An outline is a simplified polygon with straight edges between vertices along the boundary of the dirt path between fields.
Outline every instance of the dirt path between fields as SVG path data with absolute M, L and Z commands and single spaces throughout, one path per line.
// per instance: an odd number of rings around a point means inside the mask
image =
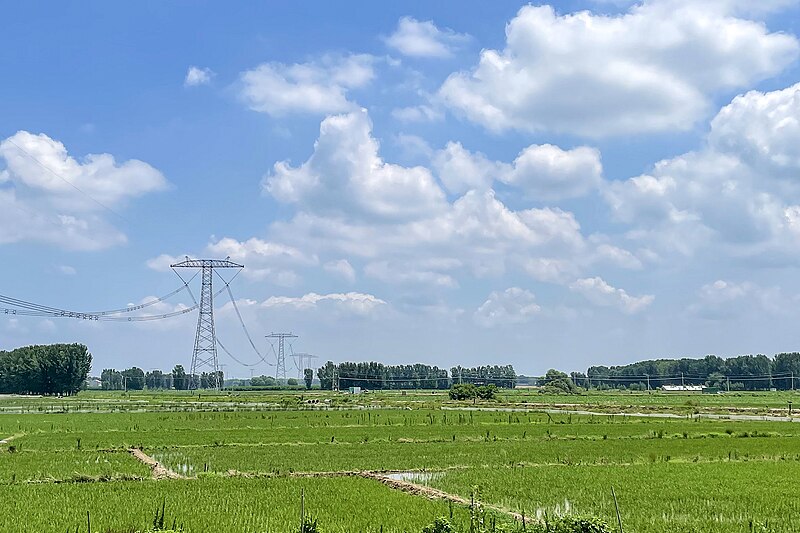
M 525 408 L 503 407 L 458 407 L 442 406 L 441 409 L 448 411 L 503 412 L 512 413 L 516 412 L 525 413 L 534 413 L 541 412 L 549 414 L 565 414 L 591 416 L 646 418 L 681 419 L 689 420 L 700 419 L 746 421 L 789 422 L 800 423 L 800 417 L 765 415 L 725 414 L 713 413 L 690 413 L 684 414 L 661 412 L 648 412 L 644 413 L 638 412 L 612 411 L 606 412 L 581 409 L 547 408 L 529 407 Z
M 451 494 L 438 489 L 404 480 L 392 478 L 382 473 L 365 471 L 358 474 L 361 477 L 378 481 L 389 487 L 412 495 L 424 497 L 431 499 L 449 501 L 461 505 L 469 506 L 475 504 L 485 509 L 488 509 L 509 515 L 516 520 L 521 522 L 524 520 L 530 523 L 530 518 L 518 513 L 496 506 L 487 504 L 476 500 L 472 501 L 457 495 Z
M 130 448 L 128 451 L 138 460 L 152 469 L 152 478 L 156 480 L 169 479 L 186 479 L 185 477 L 177 473 L 166 467 L 144 452 L 140 449 L 136 448 Z
M 487 504 L 477 500 L 473 501 L 432 487 L 393 477 L 392 474 L 405 474 L 410 472 L 397 470 L 377 471 L 365 471 L 354 470 L 350 471 L 308 472 L 289 472 L 289 477 L 311 478 L 318 477 L 360 477 L 379 482 L 390 488 L 416 496 L 436 500 L 443 500 L 466 506 L 477 505 L 483 508 L 505 514 L 520 522 L 532 523 L 531 518 L 498 506 Z M 231 469 L 227 471 L 227 476 L 249 478 L 262 476 L 258 474 L 243 472 Z
M 0 439 L 0 445 L 4 445 L 7 444 L 13 440 L 18 438 L 24 436 L 24 433 L 20 433 L 18 434 L 12 435 L 4 439 Z

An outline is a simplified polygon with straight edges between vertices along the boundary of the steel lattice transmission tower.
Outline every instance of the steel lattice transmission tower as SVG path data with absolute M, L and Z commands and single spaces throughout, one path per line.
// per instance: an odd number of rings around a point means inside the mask
M 285 356 L 285 338 L 298 338 L 298 336 L 293 334 L 291 333 L 271 333 L 265 336 L 267 338 L 273 338 L 278 340 L 278 348 L 276 354 L 277 360 L 276 375 L 276 379 L 287 379 Z
M 298 379 L 302 379 L 306 366 L 313 364 L 313 360 L 319 358 L 318 356 L 307 353 L 295 353 L 291 356 L 297 359 L 296 364 L 298 372 Z
M 199 385 L 194 381 L 199 369 L 210 367 L 213 372 L 213 382 L 216 389 L 222 388 L 219 378 L 220 365 L 218 361 L 216 336 L 213 311 L 213 278 L 215 269 L 226 268 L 236 268 L 241 269 L 245 266 L 232 262 L 228 258 L 224 260 L 208 259 L 191 259 L 187 257 L 184 261 L 171 265 L 172 268 L 201 268 L 201 292 L 199 304 L 199 314 L 196 335 L 189 376 L 190 382 L 188 388 L 193 389 Z

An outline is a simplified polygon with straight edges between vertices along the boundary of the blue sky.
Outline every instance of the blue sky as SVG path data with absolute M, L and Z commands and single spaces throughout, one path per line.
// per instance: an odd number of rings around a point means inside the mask
M 570 370 L 660 356 L 732 355 L 797 349 L 798 249 L 800 242 L 800 115 L 798 3 L 780 0 L 753 3 L 740 0 L 654 0 L 647 2 L 399 2 L 141 3 L 134 6 L 96 2 L 7 5 L 0 65 L 0 270 L 3 294 L 62 308 L 90 311 L 135 304 L 170 291 L 180 283 L 165 265 L 184 256 L 230 257 L 248 266 L 232 286 L 245 320 L 264 351 L 263 333 L 289 329 L 300 335 L 293 348 L 329 359 L 450 364 L 513 363 L 521 372 L 540 373 L 553 366 Z M 56 341 L 85 341 L 95 355 L 95 368 L 189 364 L 196 317 L 143 324 L 91 323 L 20 317 L 0 321 L 0 348 Z M 216 318 L 221 339 L 242 361 L 257 362 L 227 301 L 220 299 Z M 190 303 L 184 295 L 151 308 L 165 313 Z M 229 374 L 248 375 L 250 370 L 220 355 Z

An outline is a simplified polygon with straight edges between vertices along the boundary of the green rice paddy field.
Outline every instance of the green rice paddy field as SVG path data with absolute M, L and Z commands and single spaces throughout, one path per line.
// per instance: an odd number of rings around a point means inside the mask
M 469 507 L 400 490 L 359 472 L 371 471 L 434 488 L 465 500 L 475 498 L 494 511 L 498 523 L 516 523 L 508 512 L 524 513 L 528 520 L 561 514 L 596 515 L 617 526 L 611 486 L 616 493 L 625 533 L 800 531 L 800 424 L 788 421 L 787 401 L 800 399 L 789 393 L 742 393 L 709 397 L 601 393 L 583 396 L 551 397 L 520 390 L 502 394 L 499 401 L 460 405 L 443 395 L 410 391 L 354 397 L 319 393 L 304 394 L 252 393 L 211 394 L 85 393 L 65 399 L 0 397 L 0 532 L 41 532 L 88 531 L 87 512 L 93 531 L 121 532 L 148 531 L 158 509 L 165 508 L 165 522 L 191 532 L 285 532 L 298 530 L 302 492 L 306 512 L 317 518 L 324 531 L 419 532 L 437 516 L 452 516 L 455 523 L 468 531 Z M 135 447 L 167 469 L 156 471 L 129 452 Z M 669 418 L 636 416 L 632 414 L 667 414 Z M 698 413 L 733 418 L 697 418 Z M 742 414 L 762 419 L 734 419 Z M 585 413 L 555 412 L 556 408 Z

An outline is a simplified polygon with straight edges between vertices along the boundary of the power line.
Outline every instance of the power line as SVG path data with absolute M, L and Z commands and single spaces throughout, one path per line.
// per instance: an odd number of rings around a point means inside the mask
M 163 319 L 187 313 L 197 308 L 197 306 L 157 315 L 153 315 L 126 317 L 113 315 L 121 315 L 144 309 L 164 301 L 189 288 L 186 281 L 183 287 L 179 287 L 165 295 L 142 304 L 104 311 L 88 312 L 80 312 L 47 306 L 3 295 L 0 295 L 0 304 L 4 304 L 10 307 L 0 307 L 0 312 L 7 315 L 38 316 L 56 318 L 72 318 L 101 321 L 142 321 Z
M 58 178 L 80 193 L 85 196 L 104 209 L 115 215 L 124 221 L 130 223 L 130 221 L 110 207 L 101 202 L 64 177 L 59 174 L 43 163 L 36 157 L 27 150 L 19 145 L 11 138 L 7 138 L 6 141 L 13 145 L 24 154 L 42 168 L 54 176 Z
M 231 302 L 243 330 L 251 346 L 262 362 L 266 363 L 267 365 L 274 366 L 273 364 L 266 360 L 256 346 L 247 328 L 232 292 L 230 288 L 230 284 L 236 276 L 229 281 L 225 281 L 222 276 L 218 274 L 220 278 L 225 284 L 225 288 L 227 291 Z

